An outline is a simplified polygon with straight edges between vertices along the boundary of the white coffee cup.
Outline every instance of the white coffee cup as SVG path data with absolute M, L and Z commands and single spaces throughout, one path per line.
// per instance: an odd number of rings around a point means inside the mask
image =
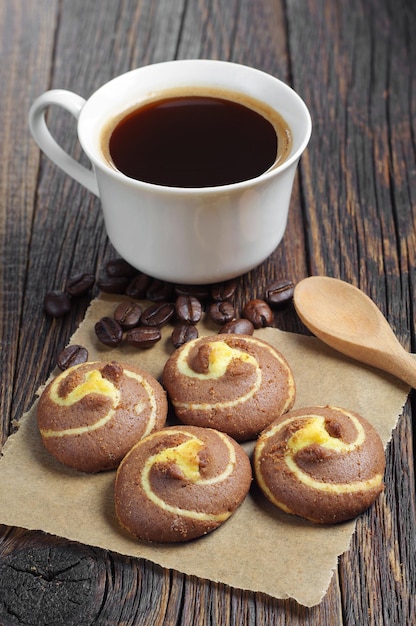
M 108 237 L 119 254 L 137 269 L 156 278 L 177 283 L 198 284 L 218 282 L 243 274 L 264 261 L 280 243 L 285 231 L 293 182 L 299 158 L 309 142 L 311 131 L 311 118 L 305 103 L 291 88 L 271 75 L 247 66 L 215 60 L 180 60 L 145 66 L 116 77 L 97 90 L 88 100 L 66 90 L 53 90 L 43 93 L 32 105 L 29 115 L 31 133 L 39 146 L 61 169 L 100 198 Z M 292 137 L 291 151 L 285 161 L 253 179 L 223 186 L 196 188 L 165 187 L 130 178 L 111 166 L 102 149 L 103 129 L 113 117 L 169 89 L 198 87 L 232 91 L 257 100 L 277 111 L 287 121 Z M 92 165 L 92 170 L 84 167 L 63 150 L 53 138 L 46 124 L 45 111 L 51 105 L 58 105 L 70 112 L 78 121 L 77 130 L 80 143 Z

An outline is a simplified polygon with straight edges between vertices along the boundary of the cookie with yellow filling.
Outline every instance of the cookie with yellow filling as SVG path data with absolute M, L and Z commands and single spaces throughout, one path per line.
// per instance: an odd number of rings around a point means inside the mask
M 237 509 L 248 493 L 252 479 L 252 473 L 250 461 L 244 450 L 228 435 L 211 429 L 189 426 L 169 426 L 143 439 L 135 445 L 122 461 L 117 471 L 114 491 L 116 515 L 121 526 L 131 534 L 145 541 L 167 543 L 185 542 L 209 533 L 225 522 Z
M 297 515 L 319 524 L 332 524 L 354 518 L 365 510 L 373 503 L 384 487 L 383 478 L 385 467 L 384 449 L 380 436 L 371 424 L 360 415 L 339 407 L 325 406 L 293 410 L 276 420 L 262 433 L 256 443 L 254 451 L 254 470 L 257 481 L 265 496 L 275 505 L 286 512 Z
M 182 423 L 216 429 L 228 434 L 238 441 L 253 439 L 270 423 L 293 406 L 295 395 L 295 383 L 292 371 L 285 357 L 272 346 L 255 337 L 235 334 L 220 334 L 196 339 L 187 343 L 173 353 L 166 363 L 163 372 L 163 382 L 178 418 Z
M 48 384 L 40 397 L 37 408 L 37 423 L 44 446 L 60 462 L 72 468 L 86 472 L 96 472 L 116 468 L 123 457 L 137 441 L 165 425 L 167 414 L 167 404 L 166 393 L 160 384 L 154 377 L 138 368 L 127 364 L 115 362 L 88 362 L 68 368 Z

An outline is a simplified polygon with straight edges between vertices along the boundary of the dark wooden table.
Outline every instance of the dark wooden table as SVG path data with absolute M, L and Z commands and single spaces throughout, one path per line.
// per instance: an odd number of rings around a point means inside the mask
M 41 154 L 28 134 L 27 111 L 34 98 L 49 87 L 66 88 L 86 97 L 110 78 L 134 67 L 158 61 L 194 57 L 217 58 L 252 65 L 280 77 L 296 89 L 309 106 L 314 124 L 312 141 L 302 159 L 293 194 L 289 221 L 284 241 L 264 264 L 239 280 L 238 303 L 261 293 L 270 278 L 290 278 L 295 282 L 312 273 L 338 277 L 358 285 L 377 302 L 406 348 L 415 351 L 416 227 L 416 4 L 411 0 L 37 0 L 2 0 L 0 7 L 0 154 L 0 238 L 1 444 L 14 431 L 14 424 L 32 404 L 37 387 L 46 380 L 57 356 L 83 318 L 90 297 L 79 300 L 68 317 L 53 320 L 43 315 L 42 304 L 46 291 L 62 288 L 68 275 L 85 270 L 99 274 L 114 252 L 107 241 L 98 200 L 62 173 Z M 20 529 L 0 527 L 0 624 L 109 625 L 281 624 L 408 625 L 416 623 L 416 541 L 415 488 L 412 414 L 415 409 L 412 394 L 387 449 L 386 490 L 381 502 L 360 518 L 349 550 L 341 558 L 322 604 L 311 609 L 190 577 L 138 560 Z M 51 125 L 60 142 L 79 155 L 72 119 L 50 112 Z M 275 325 L 284 330 L 305 332 L 293 310 L 276 313 Z

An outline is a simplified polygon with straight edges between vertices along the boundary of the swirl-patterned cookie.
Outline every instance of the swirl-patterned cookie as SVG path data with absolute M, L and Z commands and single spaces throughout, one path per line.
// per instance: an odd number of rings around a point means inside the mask
M 52 455 L 65 465 L 84 472 L 96 472 L 115 468 L 127 452 L 138 440 L 163 427 L 167 416 L 167 401 L 165 391 L 155 378 L 138 368 L 126 364 L 113 362 L 88 362 L 67 369 L 48 384 L 40 397 L 37 409 L 37 421 L 43 444 Z
M 368 508 L 382 491 L 385 462 L 384 448 L 380 437 L 372 425 L 360 415 L 338 407 L 327 406 L 306 408 L 291 411 L 274 422 L 260 436 L 254 449 L 254 470 L 257 481 L 264 494 L 273 504 L 287 512 L 321 524 L 332 524 L 354 518 Z
M 137 443 L 122 461 L 117 471 L 115 486 L 115 504 L 116 514 L 121 526 L 134 536 L 150 542 L 183 542 L 194 539 L 214 530 L 228 519 L 244 500 L 250 487 L 252 476 L 250 460 L 239 444 L 226 434 L 210 429 L 188 426 L 172 426 L 155 433 Z
M 182 423 L 216 429 L 225 432 L 238 441 L 243 441 L 255 438 L 268 424 L 292 407 L 295 399 L 295 384 L 293 374 L 285 357 L 269 344 L 255 337 L 235 334 L 221 334 L 199 338 L 189 342 L 173 353 L 165 365 L 163 373 L 163 384 L 173 405 L 177 417 Z

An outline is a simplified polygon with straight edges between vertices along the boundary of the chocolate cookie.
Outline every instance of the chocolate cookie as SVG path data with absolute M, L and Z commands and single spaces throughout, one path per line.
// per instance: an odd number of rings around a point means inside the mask
M 254 337 L 236 334 L 221 334 L 197 339 L 189 342 L 173 353 L 165 365 L 163 373 L 163 384 L 173 405 L 178 419 L 183 423 L 217 429 L 228 434 L 238 441 L 253 439 L 271 422 L 292 407 L 295 397 L 295 383 L 291 369 L 284 356 L 270 345 Z
M 385 466 L 385 458 L 383 444 L 377 432 L 369 422 L 359 415 L 338 407 L 327 406 L 306 408 L 291 411 L 274 422 L 260 436 L 254 449 L 254 470 L 257 481 L 262 491 L 273 504 L 287 512 L 321 524 L 331 524 L 354 518 L 371 505 L 383 489 L 383 477 Z
M 189 426 L 172 426 L 150 435 L 135 445 L 122 461 L 117 471 L 115 486 L 115 506 L 118 519 L 121 525 L 136 537 L 153 542 L 184 542 L 201 536 L 217 528 L 233 514 L 247 495 L 252 478 L 250 461 L 243 449 L 230 437 L 215 430 Z
M 167 401 L 165 391 L 155 378 L 143 371 L 127 364 L 112 362 L 89 362 L 69 368 L 48 384 L 40 397 L 37 409 L 37 421 L 43 443 L 47 450 L 62 463 L 75 469 L 87 472 L 95 472 L 115 468 L 131 447 L 141 438 L 164 426 L 167 415 Z

